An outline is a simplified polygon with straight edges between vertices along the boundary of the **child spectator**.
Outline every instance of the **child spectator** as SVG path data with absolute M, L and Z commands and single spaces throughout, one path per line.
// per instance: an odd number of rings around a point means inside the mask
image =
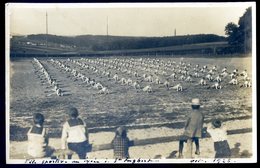
M 34 124 L 29 130 L 27 134 L 28 138 L 28 146 L 27 150 L 28 154 L 35 158 L 41 158 L 47 156 L 48 137 L 47 134 L 46 130 L 43 126 L 44 121 L 44 117 L 41 113 L 37 113 L 33 115 Z
M 62 139 L 62 149 L 69 149 L 77 153 L 80 160 L 81 159 L 86 159 L 86 154 L 88 150 L 89 145 L 88 138 L 88 131 L 86 127 L 86 125 L 84 121 L 78 117 L 78 110 L 74 107 L 69 109 L 69 115 L 70 119 L 63 125 L 62 136 L 61 141 Z
M 221 127 L 221 121 L 218 119 L 214 119 L 216 120 L 213 120 L 210 126 L 207 126 L 207 131 L 211 136 L 214 142 L 214 149 L 216 153 L 215 154 L 215 158 L 229 158 L 231 156 L 231 152 L 227 139 L 227 132 L 225 128 Z
M 180 137 L 179 144 L 179 158 L 183 158 L 183 152 L 184 142 L 186 142 L 186 144 L 189 139 L 191 140 L 195 143 L 196 147 L 195 155 L 200 155 L 199 138 L 203 137 L 202 136 L 202 132 L 204 120 L 204 115 L 200 110 L 200 101 L 198 98 L 192 99 L 192 111 L 188 114 L 187 119 L 185 126 L 183 135 Z
M 114 150 L 114 158 L 121 159 L 125 158 L 129 158 L 129 151 L 128 153 L 129 147 L 129 138 L 128 140 L 126 129 L 123 127 L 118 127 L 115 133 L 115 136 L 113 140 L 112 141 L 112 147 Z

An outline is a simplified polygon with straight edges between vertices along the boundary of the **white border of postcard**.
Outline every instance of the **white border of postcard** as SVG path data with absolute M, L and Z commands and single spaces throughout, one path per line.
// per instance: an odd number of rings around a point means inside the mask
M 10 143 L 9 138 L 9 117 L 10 101 L 9 103 L 10 95 L 10 73 L 9 69 L 10 65 L 10 53 L 9 49 L 10 35 L 10 17 L 9 15 L 10 9 L 15 8 L 33 7 L 34 8 L 54 8 L 58 7 L 71 8 L 137 8 L 135 7 L 153 8 L 160 7 L 160 8 L 183 7 L 232 7 L 237 7 L 246 5 L 252 7 L 252 44 L 252 87 L 253 97 L 252 114 L 253 136 L 252 141 L 253 149 L 253 154 L 252 158 L 244 159 L 202 159 L 151 159 L 151 162 L 147 162 L 149 159 L 143 159 L 143 162 L 137 162 L 138 158 L 136 159 L 132 159 L 128 162 L 119 161 L 116 163 L 131 163 L 131 161 L 137 164 L 140 163 L 257 163 L 257 135 L 256 137 L 257 130 L 256 123 L 257 125 L 256 92 L 256 38 L 256 6 L 255 2 L 229 2 L 225 3 L 131 3 L 98 3 L 68 3 L 64 4 L 52 3 L 53 4 L 47 3 L 7 3 L 5 10 L 6 40 L 5 38 L 6 44 L 5 48 L 6 52 L 5 58 L 6 58 L 5 66 L 6 76 L 6 164 L 32 164 L 27 161 L 23 159 L 9 159 L 9 147 Z M 105 164 L 110 163 L 114 163 L 115 159 L 105 159 L 69 160 L 65 160 L 61 163 L 61 160 L 51 161 L 41 159 L 39 160 L 35 160 L 35 163 L 44 164 L 44 160 L 46 164 L 61 164 L 68 163 L 77 164 L 101 163 Z

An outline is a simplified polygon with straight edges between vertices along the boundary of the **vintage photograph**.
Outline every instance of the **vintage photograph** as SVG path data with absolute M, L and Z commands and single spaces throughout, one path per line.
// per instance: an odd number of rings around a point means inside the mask
M 6 156 L 7 164 L 86 163 L 208 163 L 252 163 L 257 161 L 256 144 L 256 12 L 255 3 L 242 2 L 234 3 L 111 3 L 92 4 L 88 3 L 77 4 L 47 3 L 6 3 Z

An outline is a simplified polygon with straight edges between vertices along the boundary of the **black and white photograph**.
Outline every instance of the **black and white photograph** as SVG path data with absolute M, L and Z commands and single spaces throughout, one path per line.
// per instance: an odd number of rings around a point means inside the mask
M 7 3 L 5 7 L 6 44 L 5 49 L 6 83 L 6 164 L 80 164 L 103 163 L 107 164 L 172 163 L 257 163 L 256 115 L 256 7 L 254 2 L 230 2 L 228 3 L 32 3 Z

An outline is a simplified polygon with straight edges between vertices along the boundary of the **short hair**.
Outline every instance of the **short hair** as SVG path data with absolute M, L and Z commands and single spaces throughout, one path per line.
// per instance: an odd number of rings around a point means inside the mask
M 69 109 L 69 116 L 73 118 L 77 118 L 78 116 L 78 112 L 77 108 L 73 107 L 72 107 L 70 108 Z
M 121 126 L 117 128 L 116 131 L 116 135 L 122 137 L 122 138 L 126 138 L 127 136 L 127 132 L 125 127 L 123 126 Z
M 220 128 L 222 124 L 221 125 L 221 120 L 217 119 L 215 119 L 212 121 L 212 125 L 216 128 Z
M 40 113 L 35 113 L 33 116 L 33 120 L 35 124 L 39 124 L 42 125 L 44 121 L 44 116 Z

